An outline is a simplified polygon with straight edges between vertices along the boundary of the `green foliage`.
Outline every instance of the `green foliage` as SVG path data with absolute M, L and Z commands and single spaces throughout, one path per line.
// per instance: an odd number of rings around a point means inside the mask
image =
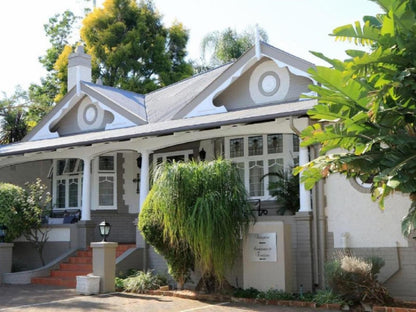
M 225 270 L 231 266 L 240 249 L 240 237 L 246 233 L 252 216 L 251 208 L 248 202 L 245 187 L 241 180 L 237 169 L 231 162 L 223 160 L 217 160 L 212 162 L 164 163 L 155 169 L 153 186 L 146 199 L 139 218 L 139 228 L 146 235 L 145 227 L 150 223 L 146 214 L 152 214 L 157 218 L 154 230 L 163 233 L 163 242 L 168 245 L 164 248 L 183 250 L 189 248 L 195 258 L 196 264 L 207 279 L 213 277 L 220 282 L 224 279 Z
M 134 275 L 128 277 L 121 282 L 120 279 L 116 279 L 117 285 L 122 286 L 123 289 L 128 292 L 143 293 L 148 290 L 153 290 L 157 289 L 162 285 L 161 281 L 158 276 L 154 274 L 150 271 L 146 272 L 139 271 Z
M 235 289 L 233 293 L 233 296 L 239 298 L 257 298 L 260 292 L 259 290 L 252 287 L 245 289 L 239 288 Z
M 207 53 L 212 52 L 211 59 L 209 62 L 210 66 L 213 67 L 235 60 L 238 58 L 255 44 L 255 32 L 254 28 L 245 30 L 241 33 L 237 33 L 234 29 L 227 28 L 222 31 L 215 31 L 206 35 L 203 39 L 201 45 L 202 53 L 202 57 L 204 60 Z M 268 38 L 267 33 L 262 29 L 258 29 L 263 41 L 267 42 Z
M 326 304 L 338 304 L 342 305 L 346 303 L 345 302 L 340 296 L 336 294 L 330 289 L 326 289 L 322 290 L 318 290 L 313 296 L 312 301 L 316 303 L 318 306 Z
M 0 223 L 6 226 L 8 230 L 5 239 L 6 242 L 11 242 L 22 234 L 24 230 L 24 225 L 22 221 L 23 212 L 23 208 L 25 204 L 25 196 L 24 190 L 20 187 L 11 184 L 5 183 L 0 183 Z
M 416 161 L 415 163 L 416 139 L 415 113 L 416 107 L 416 72 L 414 64 L 416 53 L 416 46 L 413 39 L 416 35 L 416 7 L 412 0 L 375 0 L 385 12 L 374 17 L 365 17 L 363 23 L 357 22 L 353 25 L 348 25 L 336 28 L 332 34 L 339 39 L 352 41 L 358 45 L 366 45 L 368 50 L 350 50 L 346 51 L 350 58 L 344 61 L 330 59 L 319 53 L 314 54 L 328 62 L 333 67 L 329 68 L 319 66 L 309 71 L 312 77 L 318 84 L 310 87 L 319 103 L 308 113 L 312 119 L 316 119 L 318 123 L 308 127 L 302 133 L 303 145 L 322 144 L 321 156 L 302 167 L 296 169 L 297 173 L 304 170 L 303 181 L 308 188 L 312 187 L 316 182 L 332 173 L 341 173 L 349 177 L 358 177 L 364 181 L 372 179 L 372 199 L 379 201 L 380 206 L 384 208 L 384 198 L 395 191 L 411 194 L 411 200 L 416 199 Z M 407 235 L 414 229 L 416 217 L 412 216 L 416 211 L 411 208 L 403 226 L 404 234 Z M 333 149 L 342 150 L 334 154 Z
M 260 292 L 257 297 L 258 299 L 273 300 L 295 300 L 296 298 L 296 296 L 294 294 L 285 292 L 286 291 L 274 289 L 270 289 L 265 292 Z
M 81 30 L 81 38 L 85 42 L 87 51 L 92 55 L 93 63 L 93 78 L 100 77 L 105 85 L 112 86 L 141 93 L 146 93 L 184 78 L 192 74 L 192 66 L 184 60 L 186 53 L 185 49 L 188 38 L 188 31 L 179 23 L 175 23 L 171 28 L 167 28 L 162 24 L 161 17 L 151 1 L 142 1 L 138 4 L 133 0 L 108 0 L 103 3 L 103 8 L 95 8 L 83 21 L 83 26 Z
M 277 213 L 281 215 L 285 214 L 286 210 L 294 214 L 298 211 L 300 207 L 299 194 L 299 177 L 292 175 L 292 168 L 286 169 L 281 168 L 277 172 L 273 172 L 266 175 L 269 176 L 269 183 L 268 187 L 270 195 L 274 197 L 277 201 L 278 207 Z
M 385 304 L 391 301 L 391 298 L 388 294 L 386 289 L 377 281 L 376 276 L 384 262 L 382 259 L 378 259 L 378 257 L 373 257 L 366 259 L 352 256 L 345 254 L 340 254 L 332 261 L 326 263 L 325 267 L 326 279 L 329 287 L 345 301 L 354 304 L 358 304 L 361 302 L 365 302 L 381 304 Z

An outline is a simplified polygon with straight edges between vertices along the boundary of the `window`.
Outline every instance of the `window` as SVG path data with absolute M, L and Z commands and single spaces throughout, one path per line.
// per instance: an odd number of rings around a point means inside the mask
M 105 155 L 99 156 L 97 160 L 98 164 L 97 181 L 98 205 L 98 209 L 116 209 L 116 185 L 117 187 L 116 178 L 116 158 L 114 154 Z
M 276 179 L 272 175 L 268 175 L 268 173 L 276 172 L 280 168 L 287 166 L 292 166 L 296 163 L 298 156 L 298 142 L 295 137 L 290 134 L 265 134 L 263 135 L 258 135 L 230 138 L 225 139 L 225 155 L 235 163 L 246 186 L 249 196 L 253 198 L 257 198 L 266 199 L 270 198 L 268 190 L 269 180 Z
M 171 162 L 174 161 L 178 162 L 181 161 L 189 161 L 193 159 L 193 150 L 187 150 L 183 151 L 179 151 L 163 153 L 154 154 L 153 159 L 154 166 L 161 163 L 165 161 Z
M 82 160 L 74 158 L 69 159 L 64 159 L 54 160 L 52 172 L 53 172 L 53 188 L 54 208 L 81 208 L 82 188 L 82 178 L 83 164 Z
M 51 169 L 53 180 L 53 201 L 55 209 L 81 209 L 82 205 L 82 181 L 84 164 L 82 160 L 74 158 L 62 159 L 54 160 L 52 169 Z M 92 175 L 93 183 L 91 191 L 92 209 L 116 209 L 116 156 L 113 154 L 105 154 L 94 159 L 93 171 Z

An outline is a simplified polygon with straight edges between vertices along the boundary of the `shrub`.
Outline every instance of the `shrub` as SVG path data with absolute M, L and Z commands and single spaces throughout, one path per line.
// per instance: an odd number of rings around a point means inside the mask
M 311 301 L 315 302 L 319 307 L 319 305 L 328 304 L 344 304 L 345 302 L 340 296 L 336 294 L 330 289 L 326 289 L 324 290 L 318 290 L 313 296 Z
M 157 289 L 161 286 L 161 282 L 160 278 L 151 271 L 145 273 L 139 270 L 135 275 L 128 277 L 124 279 L 122 285 L 125 291 L 129 292 L 142 293 L 148 290 L 152 290 Z M 116 283 L 121 284 L 119 280 L 116 279 Z
M 234 297 L 243 298 L 257 298 L 258 294 L 259 296 L 260 291 L 252 287 L 245 289 L 239 288 L 235 289 L 233 295 Z
M 265 292 L 261 292 L 259 293 L 257 298 L 259 299 L 272 300 L 295 300 L 296 298 L 294 294 L 285 292 L 282 290 L 272 289 L 270 289 Z
M 386 290 L 376 279 L 376 275 L 379 271 L 383 263 L 383 260 L 376 257 L 366 259 L 344 254 L 338 254 L 334 260 L 326 264 L 325 268 L 326 272 L 328 286 L 338 295 L 344 300 L 353 304 L 357 304 L 361 302 L 365 302 L 383 304 L 388 303 L 391 299 Z
M 22 235 L 25 230 L 25 225 L 23 219 L 23 211 L 25 204 L 25 193 L 22 187 L 7 183 L 0 183 L 0 224 L 5 225 L 8 230 L 5 239 L 6 242 L 11 242 L 15 239 Z

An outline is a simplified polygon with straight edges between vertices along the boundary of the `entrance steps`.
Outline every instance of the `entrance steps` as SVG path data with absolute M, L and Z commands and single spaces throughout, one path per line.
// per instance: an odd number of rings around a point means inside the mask
M 55 270 L 51 270 L 50 275 L 45 277 L 35 277 L 31 279 L 31 283 L 34 284 L 51 285 L 72 288 L 76 288 L 76 276 L 86 275 L 93 272 L 92 265 L 92 250 L 93 249 L 89 248 L 86 250 L 77 251 L 76 255 L 68 258 L 66 262 L 60 263 L 59 268 Z M 132 248 L 136 248 L 136 244 L 118 244 L 116 251 L 116 258 L 123 254 L 123 253 Z

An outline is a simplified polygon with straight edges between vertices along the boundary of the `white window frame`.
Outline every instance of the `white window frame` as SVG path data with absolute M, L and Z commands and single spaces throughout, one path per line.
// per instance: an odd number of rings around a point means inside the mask
M 194 153 L 195 152 L 191 149 L 187 150 L 176 151 L 161 153 L 153 154 L 153 166 L 156 166 L 157 164 L 157 160 L 160 158 L 162 158 L 162 162 L 164 162 L 166 161 L 168 157 L 180 156 L 184 156 L 184 160 L 185 162 L 189 161 L 189 155 L 193 155 Z
M 66 159 L 54 159 L 50 173 L 52 173 L 53 179 L 53 184 L 52 186 L 53 190 L 52 194 L 53 198 L 53 207 L 55 210 L 76 209 L 81 209 L 82 203 L 82 179 L 83 173 L 79 170 L 81 165 L 82 161 L 81 159 L 76 159 L 76 163 L 72 172 L 70 172 L 66 169 L 69 167 L 70 158 Z M 69 206 L 69 181 L 72 179 L 78 179 L 77 200 L 78 205 L 74 207 Z M 66 181 L 65 182 L 65 207 L 56 207 L 57 203 L 57 191 L 58 181 L 62 180 Z M 58 175 L 58 161 L 65 161 L 64 169 L 62 174 Z
M 95 184 L 94 190 L 92 193 L 94 196 L 93 203 L 96 202 L 92 206 L 92 210 L 117 210 L 117 153 L 107 153 L 102 155 L 97 156 L 93 161 L 93 173 Z M 112 177 L 114 182 L 113 185 L 113 205 L 104 206 L 99 204 L 99 183 L 100 177 Z M 113 170 L 99 170 L 99 161 L 100 157 L 105 157 L 109 156 L 113 157 L 114 165 Z
M 299 155 L 299 153 L 294 151 L 293 144 L 293 134 L 275 133 L 267 133 L 265 134 L 257 134 L 226 137 L 224 144 L 225 158 L 230 160 L 235 163 L 244 163 L 244 183 L 250 199 L 272 200 L 272 196 L 268 192 L 269 178 L 268 174 L 269 172 L 269 160 L 282 159 L 283 161 L 283 168 L 287 168 L 294 165 L 295 160 Z M 263 179 L 263 196 L 250 196 L 250 173 L 249 162 L 251 161 L 263 161 L 264 178 Z M 282 152 L 278 153 L 268 153 L 267 140 L 267 135 L 273 135 L 275 134 L 282 134 L 282 139 L 283 145 Z M 256 137 L 258 136 L 262 136 L 263 144 L 263 151 L 261 155 L 255 155 L 249 156 L 249 149 L 248 142 L 250 137 Z M 235 157 L 230 157 L 230 141 L 234 139 L 239 139 L 243 139 L 244 145 L 244 149 L 243 156 Z

